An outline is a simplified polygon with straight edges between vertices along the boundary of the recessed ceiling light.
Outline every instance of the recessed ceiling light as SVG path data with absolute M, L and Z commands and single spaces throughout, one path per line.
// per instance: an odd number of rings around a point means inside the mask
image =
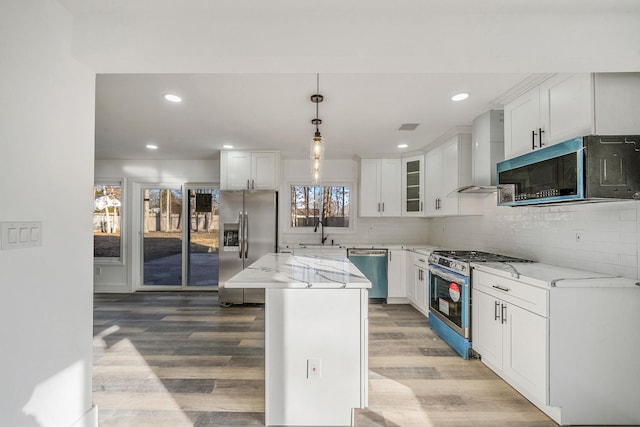
M 453 95 L 451 98 L 452 101 L 461 101 L 466 99 L 470 96 L 469 95 L 468 93 L 458 93 L 460 94 Z
M 223 148 L 227 149 L 231 149 L 235 147 L 234 146 L 230 144 L 225 144 L 224 143 Z
M 147 149 L 154 150 L 158 149 L 158 146 L 154 144 L 147 144 L 146 147 Z
M 178 103 L 182 102 L 182 98 L 174 94 L 164 94 L 164 99 L 170 102 L 174 103 Z
M 402 149 L 403 148 L 407 148 L 408 146 L 408 144 L 398 144 L 397 147 Z

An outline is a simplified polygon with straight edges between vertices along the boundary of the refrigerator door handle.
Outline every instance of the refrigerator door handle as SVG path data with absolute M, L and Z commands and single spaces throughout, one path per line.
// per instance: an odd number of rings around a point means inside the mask
M 238 238 L 239 250 L 239 258 L 242 259 L 243 257 L 244 246 L 243 242 L 244 230 L 244 224 L 243 213 L 241 210 L 239 213 L 239 234 Z
M 246 211 L 244 214 L 244 241 L 245 253 L 244 258 L 248 260 L 249 242 L 249 223 L 248 214 Z

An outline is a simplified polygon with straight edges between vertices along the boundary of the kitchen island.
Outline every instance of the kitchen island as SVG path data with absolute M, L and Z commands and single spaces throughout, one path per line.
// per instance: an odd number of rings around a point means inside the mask
M 289 254 L 267 254 L 226 282 L 228 288 L 265 288 L 265 425 L 286 426 L 347 426 L 354 424 L 354 408 L 366 408 L 368 381 L 368 290 L 372 283 L 345 257 L 296 256 Z

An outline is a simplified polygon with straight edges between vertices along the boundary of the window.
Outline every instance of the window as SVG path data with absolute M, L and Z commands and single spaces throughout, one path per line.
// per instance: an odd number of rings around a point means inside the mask
M 94 245 L 94 258 L 105 260 L 120 260 L 122 243 L 121 234 L 122 184 L 119 182 L 115 183 L 98 183 L 94 185 L 94 204 L 93 223 Z
M 311 227 L 315 227 L 320 220 L 326 227 L 349 227 L 350 223 L 350 186 L 311 186 L 291 185 L 291 228 Z

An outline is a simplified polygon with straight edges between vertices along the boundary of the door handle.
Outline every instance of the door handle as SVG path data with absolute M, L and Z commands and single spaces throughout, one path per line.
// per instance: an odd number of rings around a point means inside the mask
M 244 220 L 242 211 L 240 211 L 239 214 L 239 232 L 238 236 L 239 254 L 239 258 L 242 259 L 243 257 L 244 246 L 243 242 L 244 230 Z
M 248 221 L 249 223 L 248 217 L 248 213 L 245 212 L 244 214 L 245 228 L 244 226 L 245 240 L 244 244 L 245 248 L 245 253 L 244 258 L 248 260 L 249 244 L 249 228 Z
M 502 304 L 501 309 L 501 323 L 503 324 L 507 322 L 506 314 L 507 306 L 504 304 Z

